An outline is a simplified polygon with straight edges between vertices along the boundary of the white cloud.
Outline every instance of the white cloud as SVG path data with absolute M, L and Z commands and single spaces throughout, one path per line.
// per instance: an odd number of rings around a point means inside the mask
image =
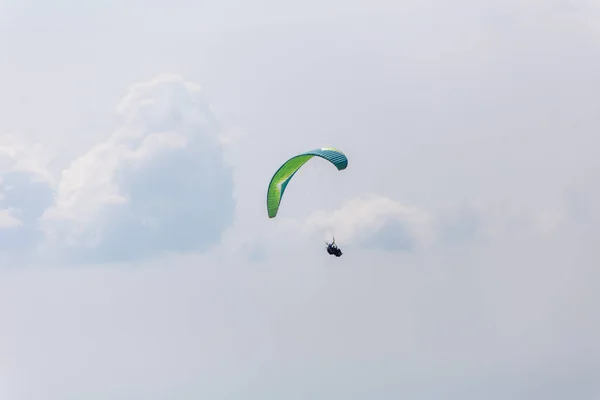
M 367 197 L 350 200 L 337 210 L 330 213 L 319 211 L 308 217 L 305 223 L 305 231 L 310 234 L 316 233 L 328 239 L 334 234 L 339 243 L 355 244 L 380 245 L 390 249 L 408 250 L 425 246 L 433 240 L 433 219 L 426 211 L 413 207 L 404 205 L 385 197 L 372 195 Z
M 14 215 L 16 210 L 14 209 L 2 209 L 0 212 L 0 229 L 21 226 L 22 222 Z
M 63 242 L 77 254 L 82 250 L 110 259 L 137 257 L 157 250 L 200 249 L 217 242 L 221 232 L 233 219 L 232 180 L 231 173 L 223 160 L 223 151 L 218 136 L 220 131 L 198 85 L 190 83 L 176 75 L 161 75 L 151 80 L 133 85 L 116 109 L 123 122 L 106 141 L 98 144 L 73 162 L 61 174 L 54 205 L 45 212 L 43 219 L 45 229 L 54 244 Z
M 20 259 L 26 255 L 30 255 L 35 247 L 42 239 L 42 235 L 38 228 L 38 218 L 52 202 L 53 186 L 55 182 L 49 168 L 54 156 L 39 144 L 30 142 L 23 135 L 9 134 L 0 136 L 0 248 L 7 256 L 9 261 L 16 257 Z
M 542 239 L 558 235 L 570 222 L 565 204 L 551 204 L 528 207 L 507 203 L 500 204 L 471 202 L 452 208 L 428 210 L 414 206 L 410 206 L 381 195 L 371 195 L 350 200 L 332 212 L 318 211 L 301 221 L 290 218 L 280 218 L 278 228 L 288 234 L 299 229 L 310 239 L 330 240 L 333 235 L 341 246 L 360 246 L 364 248 L 376 248 L 389 251 L 413 251 L 417 250 L 434 251 L 437 246 L 456 246 L 487 242 L 502 241 L 509 237 L 535 237 Z
M 13 134 L 0 135 L 0 173 L 5 174 L 12 172 L 25 172 L 31 174 L 32 179 L 45 182 L 52 187 L 55 183 L 54 178 L 49 170 L 49 166 L 55 156 L 38 143 L 31 143 L 24 139 L 23 135 Z

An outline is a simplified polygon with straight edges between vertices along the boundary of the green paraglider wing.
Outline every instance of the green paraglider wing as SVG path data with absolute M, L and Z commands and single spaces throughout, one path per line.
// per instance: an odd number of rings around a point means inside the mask
M 277 171 L 272 178 L 268 187 L 267 196 L 267 207 L 269 218 L 274 218 L 277 214 L 286 187 L 292 178 L 301 167 L 315 156 L 322 158 L 330 162 L 339 170 L 344 170 L 348 164 L 348 160 L 344 153 L 334 148 L 322 148 L 309 151 L 295 156 L 285 162 Z

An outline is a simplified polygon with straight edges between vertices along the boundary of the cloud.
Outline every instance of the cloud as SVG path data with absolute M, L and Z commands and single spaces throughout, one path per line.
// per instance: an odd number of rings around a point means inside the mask
M 52 197 L 53 193 L 51 187 L 42 181 L 36 180 L 36 176 L 26 172 L 13 172 L 4 175 L 0 186 L 2 190 L 2 196 L 0 204 L 4 208 L 0 215 L 0 248 L 20 252 L 24 249 L 31 248 L 39 243 L 43 239 L 43 235 L 39 228 L 38 219 L 46 208 L 52 203 Z
M 319 211 L 312 214 L 302 223 L 302 231 L 310 237 L 321 236 L 329 240 L 333 234 L 340 244 L 396 252 L 410 252 L 420 250 L 431 250 L 434 246 L 447 245 L 458 245 L 486 239 L 506 233 L 510 226 L 507 220 L 497 221 L 496 216 L 510 216 L 506 209 L 499 210 L 489 206 L 487 207 L 470 204 L 464 204 L 448 209 L 427 210 L 423 208 L 405 204 L 382 195 L 370 195 L 349 200 L 336 210 L 332 212 Z M 523 223 L 524 215 L 511 215 L 513 223 Z M 292 221 L 287 221 L 287 225 L 281 225 L 291 229 L 296 229 Z
M 3 228 L 8 228 L 22 225 L 22 223 L 19 219 L 14 216 L 15 210 L 13 209 L 2 209 L 4 210 L 0 210 L 0 229 Z
M 39 228 L 38 219 L 46 208 L 52 204 L 53 186 L 55 182 L 48 168 L 53 158 L 52 154 L 47 151 L 39 144 L 31 144 L 20 135 L 13 134 L 0 137 L 0 248 L 8 258 L 7 262 L 25 258 L 43 239 L 43 235 Z
M 204 251 L 219 242 L 221 235 L 233 222 L 235 207 L 233 195 L 233 170 L 225 161 L 224 147 L 235 137 L 225 137 L 199 86 L 173 74 L 162 74 L 148 81 L 132 85 L 117 106 L 119 125 L 108 138 L 99 142 L 56 173 L 55 156 L 40 143 L 32 143 L 19 134 L 0 136 L 0 249 L 21 259 L 28 257 L 49 261 L 100 262 L 133 260 L 167 252 Z
M 232 222 L 234 210 L 232 172 L 223 160 L 223 151 L 215 118 L 203 97 L 200 87 L 175 75 L 161 75 L 151 80 L 133 85 L 117 107 L 122 123 L 106 141 L 99 143 L 71 163 L 60 175 L 54 204 L 42 216 L 45 231 L 51 241 L 48 245 L 57 246 L 75 260 L 120 261 L 150 256 L 159 252 L 204 250 L 218 242 L 221 234 Z
M 359 245 L 371 247 L 380 247 L 390 250 L 412 250 L 427 244 L 433 237 L 432 217 L 425 211 L 415 207 L 407 206 L 383 196 L 372 195 L 350 200 L 337 210 L 331 213 L 320 211 L 309 216 L 305 222 L 304 231 L 310 235 L 318 234 L 328 238 L 333 235 L 342 242 L 352 245 Z
M 23 135 L 11 134 L 0 136 L 0 173 L 3 174 L 23 172 L 21 173 L 28 173 L 33 180 L 46 183 L 50 186 L 54 185 L 55 181 L 49 169 L 50 164 L 55 156 L 51 153 L 39 143 L 31 143 L 24 139 Z
M 507 203 L 479 202 L 466 202 L 450 207 L 427 210 L 421 207 L 407 205 L 382 195 L 369 195 L 349 200 L 333 212 L 318 211 L 313 213 L 303 221 L 283 217 L 278 229 L 289 232 L 300 231 L 308 238 L 329 240 L 333 235 L 340 245 L 395 252 L 434 251 L 441 248 L 488 244 L 511 237 L 536 237 L 540 239 L 549 238 L 557 235 L 566 227 L 576 222 L 568 217 L 568 203 L 538 204 L 530 207 Z

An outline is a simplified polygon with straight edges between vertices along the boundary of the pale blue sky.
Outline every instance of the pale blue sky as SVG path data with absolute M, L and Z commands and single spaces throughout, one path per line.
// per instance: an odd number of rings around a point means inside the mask
M 457 2 L 320 0 L 291 4 L 279 1 L 187 1 L 55 2 L 5 0 L 0 2 L 0 323 L 0 398 L 9 400 L 118 399 L 483 399 L 594 399 L 600 397 L 599 292 L 600 175 L 598 97 L 600 75 L 600 15 L 595 4 L 545 5 L 530 1 Z M 348 154 L 350 165 L 344 173 L 317 161 L 307 164 L 288 187 L 279 216 L 269 221 L 265 207 L 266 184 L 279 165 L 293 154 L 321 146 L 335 146 Z M 345 254 L 339 259 L 327 256 L 322 244 L 333 230 Z

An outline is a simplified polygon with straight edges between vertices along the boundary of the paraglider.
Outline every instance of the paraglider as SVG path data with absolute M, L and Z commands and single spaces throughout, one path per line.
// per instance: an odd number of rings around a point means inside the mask
M 327 246 L 327 250 L 328 254 L 333 255 L 337 256 L 335 257 L 340 257 L 343 253 L 335 243 L 335 239 L 334 237 L 332 243 L 327 243 L 326 241 Z
M 275 218 L 280 208 L 284 192 L 290 181 L 303 165 L 315 157 L 322 158 L 335 166 L 338 171 L 346 170 L 348 164 L 348 160 L 345 154 L 338 149 L 325 147 L 305 152 L 292 157 L 282 164 L 272 177 L 267 190 L 267 211 L 269 218 Z M 339 258 L 342 254 L 334 241 L 327 246 L 327 252 Z

